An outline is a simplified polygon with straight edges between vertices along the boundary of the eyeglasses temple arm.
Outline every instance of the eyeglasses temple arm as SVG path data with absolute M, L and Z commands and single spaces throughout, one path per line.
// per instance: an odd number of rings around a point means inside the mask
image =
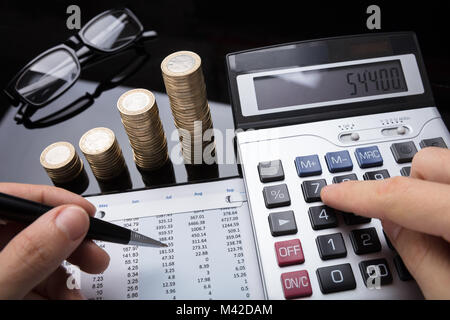
M 158 36 L 157 32 L 153 30 L 148 30 L 150 31 L 144 31 L 142 35 L 142 38 L 145 40 L 149 40 L 156 39 Z

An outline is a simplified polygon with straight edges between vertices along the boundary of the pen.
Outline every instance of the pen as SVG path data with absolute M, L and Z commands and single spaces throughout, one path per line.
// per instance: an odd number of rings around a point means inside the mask
M 93 217 L 89 217 L 90 221 L 90 226 L 86 238 L 94 240 L 98 240 L 127 245 L 134 245 L 152 247 L 167 247 L 167 245 L 161 242 L 125 228 L 116 225 Z M 3 219 L 23 223 L 28 225 L 32 223 L 45 213 L 54 208 L 37 202 L 36 202 L 2 193 L 0 193 L 0 218 Z

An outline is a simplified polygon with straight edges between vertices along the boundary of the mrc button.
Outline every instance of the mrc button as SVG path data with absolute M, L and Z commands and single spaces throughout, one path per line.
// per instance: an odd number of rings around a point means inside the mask
M 301 270 L 299 271 L 289 272 L 281 274 L 281 280 L 285 298 L 287 299 L 291 299 L 310 296 L 312 295 L 312 291 L 311 284 L 309 278 L 308 272 L 305 270 Z
M 301 156 L 296 158 L 295 161 L 296 168 L 298 173 L 299 177 L 305 177 L 317 175 L 321 175 L 322 173 L 322 169 L 320 164 L 319 157 L 316 155 L 310 155 L 308 156 Z
M 355 156 L 360 167 L 361 168 L 368 168 L 372 167 L 381 166 L 383 165 L 383 159 L 379 150 L 377 146 L 368 146 L 370 147 L 357 148 L 355 151 Z
M 305 261 L 300 241 L 299 239 L 291 239 L 293 240 L 281 241 L 275 243 L 275 248 L 278 264 L 281 267 L 297 264 L 301 264 Z

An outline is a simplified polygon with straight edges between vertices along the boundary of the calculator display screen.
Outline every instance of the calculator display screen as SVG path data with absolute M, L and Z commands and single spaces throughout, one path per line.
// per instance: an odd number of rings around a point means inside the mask
M 260 110 L 272 109 L 348 99 L 404 92 L 408 91 L 408 89 L 400 60 L 389 60 L 387 61 L 368 63 L 301 71 L 261 76 L 253 78 L 256 97 L 257 107 Z

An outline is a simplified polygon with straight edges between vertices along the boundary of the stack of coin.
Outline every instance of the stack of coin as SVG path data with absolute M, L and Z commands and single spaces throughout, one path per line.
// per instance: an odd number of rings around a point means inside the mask
M 86 132 L 81 138 L 79 142 L 79 145 L 90 166 L 95 177 L 99 180 L 110 180 L 121 174 L 126 167 L 126 164 L 120 147 L 112 130 L 102 127 L 94 128 Z
M 44 149 L 40 156 L 40 160 L 41 164 L 44 168 L 54 184 L 63 184 L 72 181 L 78 177 L 83 170 L 83 162 L 77 154 L 73 145 L 67 142 L 61 141 L 63 142 L 57 142 L 50 145 Z
M 158 107 L 154 96 L 150 91 L 143 89 L 135 89 L 126 92 L 119 98 L 117 105 L 124 127 L 128 135 L 133 151 L 135 163 L 140 168 L 144 170 L 155 170 L 163 166 L 166 162 L 168 158 L 167 141 L 159 115 Z
M 183 157 L 187 163 L 198 163 L 198 159 L 202 160 L 203 149 L 211 142 L 207 141 L 203 142 L 203 135 L 205 131 L 212 128 L 212 121 L 206 93 L 206 88 L 201 67 L 201 58 L 196 54 L 189 51 L 180 51 L 169 55 L 163 60 L 161 65 L 162 73 L 167 93 L 169 97 L 172 113 L 174 117 L 175 124 L 178 129 L 182 148 Z

